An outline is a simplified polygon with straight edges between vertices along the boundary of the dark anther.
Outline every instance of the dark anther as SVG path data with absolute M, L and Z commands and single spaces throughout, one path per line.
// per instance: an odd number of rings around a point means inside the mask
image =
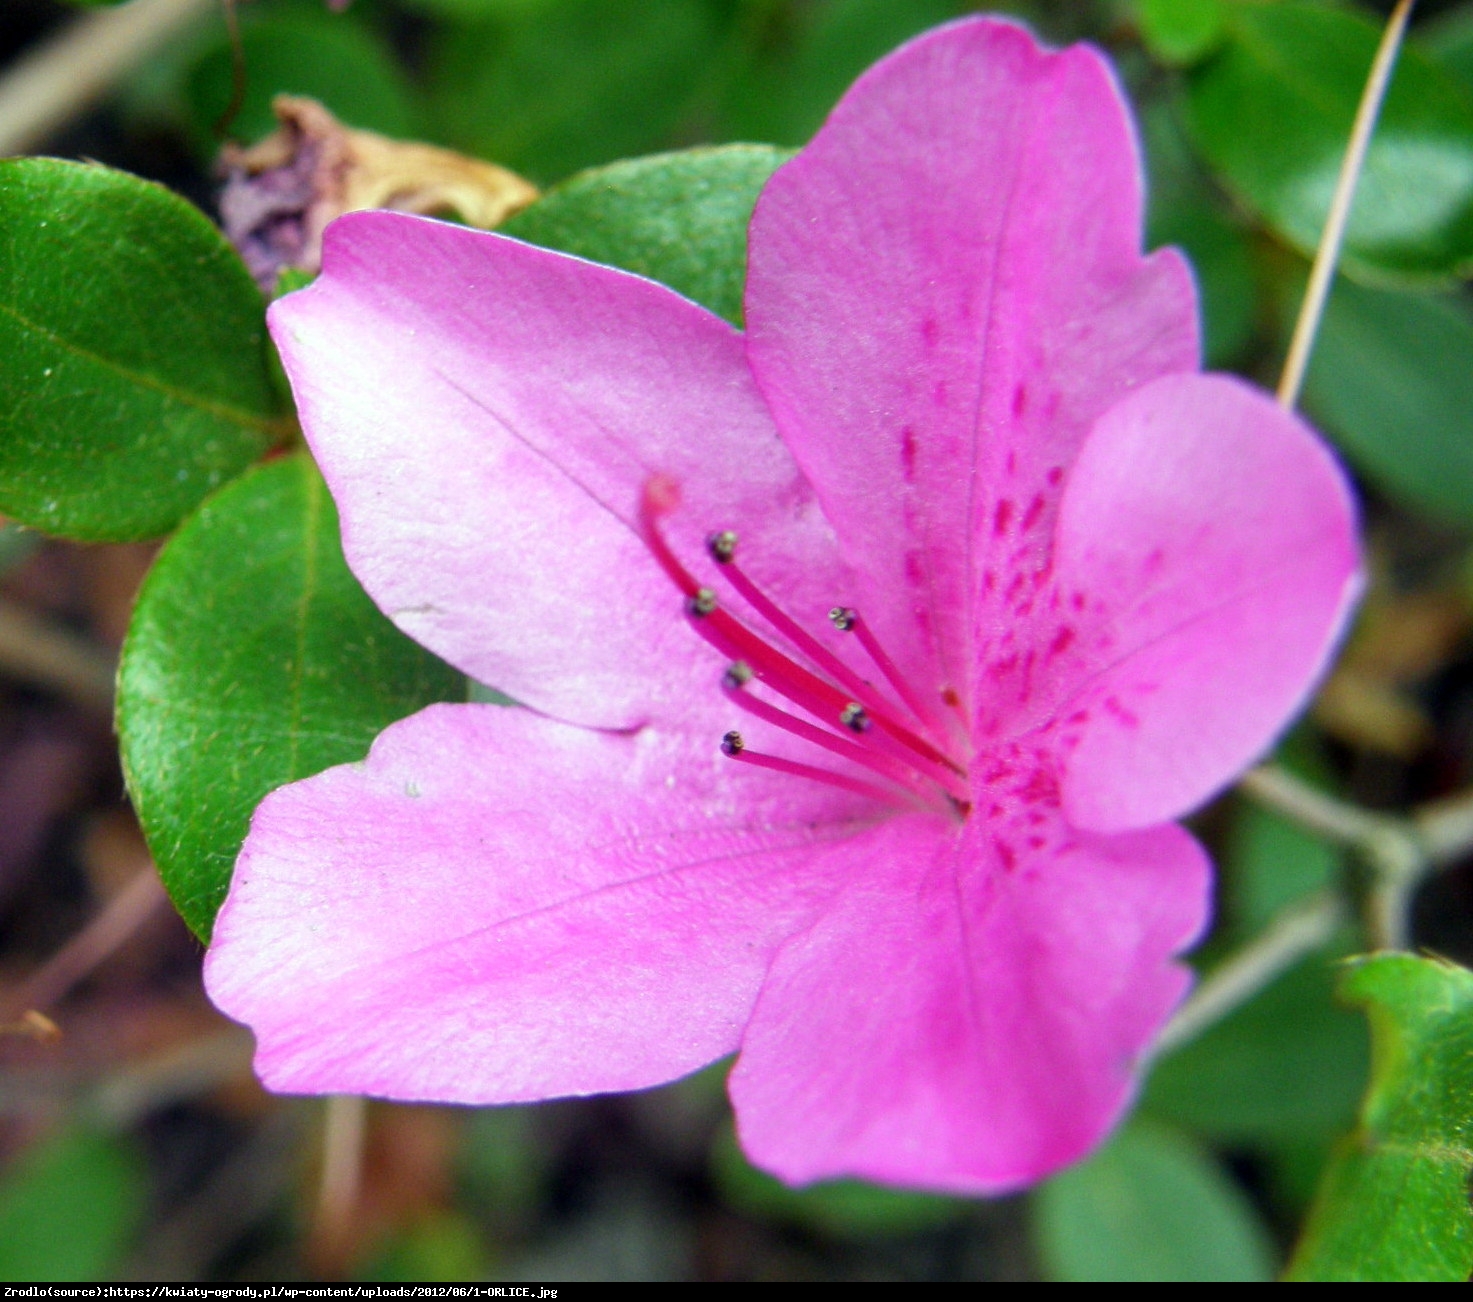
M 696 594 L 688 599 L 686 605 L 686 612 L 693 617 L 704 617 L 713 613 L 717 608 L 717 599 L 715 593 L 707 588 L 700 588 Z
M 844 726 L 857 733 L 867 732 L 871 725 L 871 720 L 863 706 L 855 702 L 850 702 L 841 710 L 840 721 Z
M 729 690 L 737 690 L 742 688 L 753 678 L 753 671 L 745 661 L 734 661 L 725 671 L 722 678 L 722 686 Z
M 724 735 L 720 744 L 722 752 L 728 756 L 738 755 L 744 748 L 744 741 L 739 731 L 731 730 Z
M 737 536 L 735 532 L 727 530 L 711 534 L 707 540 L 707 547 L 710 554 L 715 561 L 721 564 L 729 563 L 733 559 L 737 545 Z
M 846 607 L 833 607 L 829 613 L 829 619 L 838 631 L 847 632 L 853 629 L 858 620 L 858 612 L 852 608 Z

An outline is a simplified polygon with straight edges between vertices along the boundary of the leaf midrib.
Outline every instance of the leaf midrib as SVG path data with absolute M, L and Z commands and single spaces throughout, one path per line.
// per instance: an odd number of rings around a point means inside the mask
M 38 323 L 10 304 L 0 302 L 0 312 L 17 322 L 23 330 L 27 330 L 58 348 L 114 374 L 133 385 L 159 393 L 171 400 L 237 426 L 258 431 L 274 437 L 280 423 L 270 417 L 251 413 L 237 407 L 182 390 L 155 377 L 134 369 L 74 342 Z

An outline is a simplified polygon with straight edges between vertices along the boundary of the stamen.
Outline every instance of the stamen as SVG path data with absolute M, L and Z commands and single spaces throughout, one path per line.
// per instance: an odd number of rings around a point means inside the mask
M 722 608 L 713 591 L 700 585 L 670 549 L 658 526 L 658 520 L 680 505 L 679 487 L 673 479 L 657 475 L 646 481 L 639 508 L 639 528 L 643 540 L 665 572 L 687 598 L 686 612 L 694 631 L 730 659 L 742 662 L 752 674 L 809 714 L 827 724 L 837 720 L 854 729 L 845 715 L 851 708 L 860 712 L 852 719 L 875 723 L 879 731 L 859 725 L 868 742 L 893 755 L 892 740 L 924 762 L 901 754 L 899 761 L 931 778 L 955 797 L 955 784 L 941 769 L 965 779 L 965 769 L 894 718 L 866 683 L 773 604 L 732 562 L 737 538 L 728 530 L 707 539 L 713 556 L 727 555 L 724 565 L 738 591 L 763 615 L 843 684 L 858 688 L 852 698 L 774 647 Z M 910 696 L 902 689 L 901 695 L 910 703 Z
M 865 733 L 873 726 L 870 717 L 862 706 L 854 701 L 846 704 L 840 715 L 840 722 L 847 728 L 856 733 Z
M 751 751 L 746 746 L 739 732 L 730 731 L 724 735 L 720 745 L 722 752 L 729 757 L 758 767 L 806 778 L 851 791 L 876 801 L 890 805 L 914 803 L 899 797 L 899 793 L 887 790 L 861 780 L 782 758 Z
M 853 632 L 878 668 L 917 720 L 930 727 L 937 726 L 937 720 L 926 704 L 917 697 L 894 661 L 890 658 L 858 611 L 848 607 L 835 607 L 828 615 L 836 628 L 844 632 Z
M 871 770 L 881 777 L 924 799 L 936 795 L 932 787 L 917 785 L 930 777 L 905 759 L 864 747 L 790 715 L 773 705 L 741 689 L 750 681 L 750 669 L 740 661 L 728 668 L 723 676 L 722 685 L 732 703 L 756 717 L 851 762 Z M 942 786 L 949 801 L 957 798 Z
M 742 597 L 811 660 L 873 710 L 883 710 L 883 703 L 866 682 L 846 664 L 776 605 L 735 562 L 736 535 L 729 530 L 712 535 L 708 542 L 710 552 L 723 566 L 727 578 Z

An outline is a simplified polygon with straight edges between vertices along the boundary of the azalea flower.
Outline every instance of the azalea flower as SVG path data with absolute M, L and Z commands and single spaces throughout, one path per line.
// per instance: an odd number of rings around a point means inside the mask
M 1013 24 L 977 18 L 923 35 L 861 77 L 810 145 L 772 176 L 751 222 L 745 335 L 659 284 L 499 237 L 396 213 L 351 214 L 329 228 L 321 279 L 273 307 L 272 322 L 311 444 L 342 514 L 345 554 L 369 593 L 402 630 L 523 706 L 438 705 L 388 728 L 365 759 L 275 791 L 258 809 L 206 962 L 212 998 L 257 1034 L 259 1074 L 272 1089 L 487 1104 L 653 1087 L 736 1052 L 729 1084 L 741 1142 L 752 1160 L 792 1183 L 844 1175 L 969 1193 L 1014 1189 L 1088 1152 L 1127 1106 L 1137 1064 L 1189 983 L 1177 956 L 1205 926 L 1210 866 L 1176 818 L 1207 800 L 1268 747 L 1322 672 L 1358 585 L 1353 510 L 1344 476 L 1312 431 L 1238 379 L 1199 375 L 1195 293 L 1186 263 L 1172 250 L 1141 256 L 1141 167 L 1127 107 L 1104 59 L 1087 47 L 1050 52 Z

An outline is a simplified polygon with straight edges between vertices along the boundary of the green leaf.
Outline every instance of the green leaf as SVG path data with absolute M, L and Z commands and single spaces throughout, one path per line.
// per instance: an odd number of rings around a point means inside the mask
M 1473 96 L 1473 9 L 1466 4 L 1440 16 L 1431 23 L 1421 28 L 1417 34 L 1418 43 L 1462 84 L 1466 92 Z
M 1473 1268 L 1473 1215 L 1469 1203 L 1469 1178 L 1473 1171 L 1473 972 L 1446 962 L 1385 953 L 1362 960 L 1349 969 L 1340 987 L 1343 998 L 1368 1010 L 1373 1044 L 1373 1074 L 1355 1132 L 1342 1144 L 1323 1181 L 1288 1275 L 1295 1280 L 1467 1280 Z
M 1222 1143 L 1268 1146 L 1318 1139 L 1325 1142 L 1350 1123 L 1367 1077 L 1367 1039 L 1361 1019 L 1334 1004 L 1332 975 L 1329 962 L 1317 957 L 1299 966 L 1210 1030 L 1156 1064 L 1147 1083 L 1142 1107 L 1153 1115 L 1181 1124 Z
M 435 701 L 465 699 L 465 679 L 399 633 L 374 606 L 343 563 L 335 508 L 315 468 L 303 454 L 260 467 L 205 503 L 163 550 L 139 594 L 119 673 L 118 726 L 128 787 L 165 884 L 184 919 L 199 936 L 207 938 L 254 806 L 277 786 L 361 757 L 386 725 Z
M 48 159 L 0 159 L 0 512 L 41 530 L 83 539 L 143 538 L 167 532 L 209 493 L 262 455 L 284 432 L 268 368 L 262 298 L 237 255 L 198 210 L 160 186 L 103 167 Z
M 1147 246 L 1175 245 L 1187 254 L 1194 268 L 1202 307 L 1204 356 L 1209 367 L 1226 368 L 1244 351 L 1254 333 L 1258 309 L 1256 276 L 1248 236 L 1241 224 L 1225 212 L 1220 199 L 1206 179 L 1180 125 L 1180 105 L 1172 100 L 1156 100 L 1143 108 L 1140 117 L 1149 178 Z
M 767 146 L 734 146 L 693 150 L 618 163 L 575 176 L 502 225 L 500 232 L 659 280 L 736 324 L 740 324 L 746 261 L 747 226 L 758 194 L 772 172 L 790 153 Z
M 314 97 L 347 125 L 396 137 L 410 137 L 416 133 L 418 112 L 410 86 L 384 41 L 350 14 L 336 15 L 318 9 L 250 16 L 242 24 L 241 50 L 247 74 L 244 99 L 227 126 L 230 137 L 251 143 L 272 131 L 277 122 L 269 104 L 277 93 Z M 212 158 L 220 146 L 216 131 L 234 95 L 233 59 L 228 44 L 219 41 L 203 54 L 188 73 L 183 91 L 195 144 L 203 157 Z
M 1473 316 L 1460 299 L 1360 287 L 1341 279 L 1332 291 L 1307 376 L 1303 405 L 1370 482 L 1404 504 L 1464 527 L 1473 526 Z
M 84 1129 L 67 1129 L 24 1152 L 14 1165 L 0 1172 L 0 1279 L 7 1281 L 71 1281 L 115 1278 L 138 1225 L 147 1196 L 144 1170 L 135 1152 L 119 1140 Z
M 1380 36 L 1377 26 L 1354 12 L 1299 3 L 1233 6 L 1224 49 L 1194 72 L 1189 93 L 1192 127 L 1204 153 L 1239 198 L 1296 248 L 1311 254 L 1320 237 L 1354 115 Z M 1343 263 L 1348 272 L 1369 277 L 1447 278 L 1473 268 L 1473 107 L 1449 74 L 1410 45 L 1402 52 L 1362 174 L 1347 231 Z
M 1088 1161 L 1053 1178 L 1035 1193 L 1033 1205 L 1034 1238 L 1049 1277 L 1062 1281 L 1198 1282 L 1267 1280 L 1272 1274 L 1272 1251 L 1266 1231 L 1248 1200 L 1217 1163 L 1182 1134 L 1158 1123 L 1136 1121 L 1126 1127 Z
M 485 23 L 446 25 L 430 50 L 430 78 L 437 135 L 455 148 L 501 163 L 545 184 L 582 168 L 676 144 L 678 128 L 695 107 L 717 64 L 721 31 L 706 0 L 665 0 L 657 5 L 610 4 L 605 0 L 557 0 Z
M 1271 923 L 1287 907 L 1322 889 L 1333 886 L 1341 864 L 1341 851 L 1282 816 L 1256 805 L 1245 803 L 1238 809 L 1222 874 L 1230 902 L 1233 937 L 1245 942 Z
M 880 1187 L 857 1180 L 837 1180 L 796 1190 L 751 1166 L 744 1157 L 729 1126 L 719 1132 L 711 1154 L 712 1175 L 726 1204 L 757 1219 L 800 1225 L 844 1240 L 912 1234 L 950 1224 L 968 1211 L 968 1203 L 959 1199 Z
M 1164 63 L 1184 66 L 1197 62 L 1212 50 L 1223 36 L 1227 16 L 1223 0 L 1137 0 L 1138 18 L 1144 40 L 1153 54 Z

